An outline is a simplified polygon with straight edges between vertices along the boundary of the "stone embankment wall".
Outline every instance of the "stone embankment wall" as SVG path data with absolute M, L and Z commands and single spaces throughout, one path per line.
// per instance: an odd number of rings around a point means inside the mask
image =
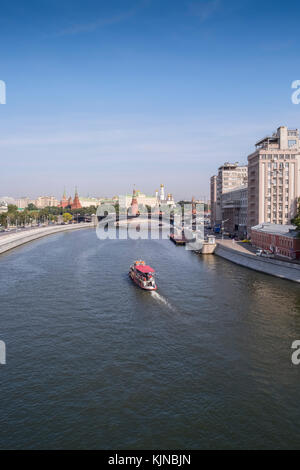
M 36 228 L 29 230 L 18 232 L 13 233 L 9 233 L 0 237 L 0 254 L 10 250 L 24 244 L 32 241 L 49 235 L 72 230 L 76 230 L 86 228 L 94 228 L 94 223 L 80 223 L 78 224 L 55 226 Z
M 261 272 L 285 279 L 300 283 L 300 265 L 274 259 L 270 259 L 256 256 L 252 254 L 247 254 L 239 251 L 233 248 L 228 247 L 218 243 L 215 252 L 215 254 L 230 261 L 245 267 Z

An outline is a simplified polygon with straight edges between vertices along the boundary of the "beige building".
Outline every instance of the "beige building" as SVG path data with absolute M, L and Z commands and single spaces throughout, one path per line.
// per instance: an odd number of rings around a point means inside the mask
M 145 205 L 147 205 L 151 207 L 155 207 L 158 201 L 159 200 L 155 197 L 157 196 L 149 196 L 140 192 L 138 189 L 136 192 L 136 196 L 138 204 L 139 205 L 147 206 Z M 128 195 L 128 193 L 125 197 L 126 203 L 126 208 L 128 208 L 131 206 L 132 198 L 132 194 Z
M 100 198 L 87 197 L 83 197 L 79 196 L 79 199 L 82 207 L 89 207 L 93 206 L 97 207 L 102 204 L 100 203 L 104 200 Z
M 22 197 L 18 199 L 16 199 L 16 204 L 19 209 L 25 209 L 30 203 L 35 204 L 36 202 L 36 201 L 27 197 Z
M 297 211 L 297 200 L 300 195 L 300 156 L 299 133 L 298 129 L 289 129 L 283 125 L 271 136 L 265 137 L 256 143 L 256 151 L 248 156 L 248 175 L 249 179 L 248 186 L 248 233 L 251 227 L 266 222 L 276 224 L 290 224 Z
M 36 206 L 37 208 L 41 209 L 47 207 L 51 207 L 58 206 L 59 202 L 54 196 L 40 196 L 33 202 Z
M 242 185 L 246 185 L 248 178 L 248 166 L 239 166 L 238 163 L 231 163 L 227 162 L 218 169 L 218 175 L 211 178 L 211 201 L 212 207 L 215 202 L 215 218 L 212 222 L 212 226 L 213 224 L 222 222 L 222 194 L 226 192 L 237 188 Z M 213 187 L 216 183 L 216 189 Z

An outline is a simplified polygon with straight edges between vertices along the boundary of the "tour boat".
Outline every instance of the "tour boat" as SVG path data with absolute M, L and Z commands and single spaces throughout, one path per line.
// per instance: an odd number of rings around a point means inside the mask
M 136 261 L 130 267 L 129 275 L 134 282 L 141 288 L 149 291 L 156 290 L 157 288 L 155 280 L 155 270 L 149 266 L 144 263 L 146 262 L 139 260 L 141 261 Z

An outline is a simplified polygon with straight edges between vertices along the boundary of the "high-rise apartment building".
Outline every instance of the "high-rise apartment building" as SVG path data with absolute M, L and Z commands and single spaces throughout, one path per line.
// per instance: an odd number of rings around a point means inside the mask
M 218 175 L 211 178 L 211 201 L 212 207 L 215 202 L 215 214 L 214 221 L 212 218 L 212 225 L 222 222 L 222 194 L 228 191 L 231 191 L 241 186 L 247 185 L 248 173 L 248 166 L 239 166 L 238 163 L 229 163 L 227 162 L 218 169 Z
M 297 211 L 297 201 L 300 195 L 300 155 L 299 132 L 297 129 L 289 129 L 282 125 L 272 136 L 265 137 L 256 143 L 256 148 L 255 152 L 248 156 L 248 231 L 250 234 L 250 228 L 264 222 L 279 224 L 290 224 Z

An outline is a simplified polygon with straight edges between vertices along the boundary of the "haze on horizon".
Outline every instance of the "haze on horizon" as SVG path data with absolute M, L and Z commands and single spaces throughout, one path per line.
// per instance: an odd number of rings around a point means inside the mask
M 81 195 L 102 196 L 129 193 L 134 185 L 143 192 L 152 195 L 162 182 L 176 199 L 209 195 L 209 178 L 224 161 L 245 163 L 257 140 L 282 125 L 300 128 L 300 107 L 291 103 L 291 82 L 300 78 L 298 54 L 299 46 L 299 3 L 293 0 L 282 2 L 250 0 L 116 0 L 109 2 L 90 0 L 17 1 L 2 4 L 0 21 L 1 55 L 0 80 L 4 80 L 7 87 L 7 103 L 0 106 L 0 153 L 1 157 L 0 196 L 33 197 L 48 193 L 60 198 L 65 185 L 68 193 L 73 194 L 76 184 Z

